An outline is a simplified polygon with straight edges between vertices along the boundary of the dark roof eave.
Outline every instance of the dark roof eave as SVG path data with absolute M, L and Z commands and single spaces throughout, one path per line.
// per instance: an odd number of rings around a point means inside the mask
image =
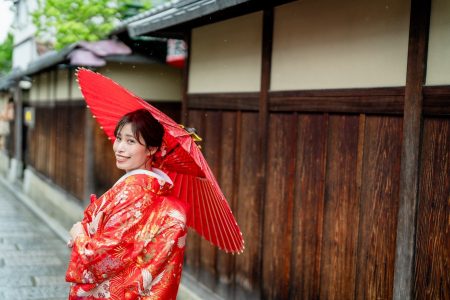
M 147 57 L 143 55 L 139 54 L 133 54 L 131 55 L 111 55 L 104 57 L 107 62 L 130 63 L 141 64 L 165 64 L 165 62 L 164 61 L 160 61 L 156 59 Z
M 43 70 L 61 63 L 67 60 L 67 55 L 78 45 L 75 43 L 64 48 L 58 52 L 51 52 L 42 56 L 36 60 L 31 62 L 28 67 L 24 70 L 19 69 L 14 70 L 5 76 L 0 79 L 0 90 L 5 91 L 11 87 L 16 81 L 22 77 L 34 74 Z
M 77 42 L 68 46 L 57 52 L 53 52 L 43 56 L 36 60 L 31 62 L 28 67 L 25 71 L 27 76 L 41 71 L 67 61 L 67 55 L 77 47 Z
M 252 1 L 252 0 L 201 0 L 197 1 L 180 1 L 176 2 L 171 6 L 160 12 L 143 18 L 138 18 L 134 21 L 128 23 L 128 32 L 131 37 L 137 36 L 157 31 L 184 23 L 207 16 L 216 12 L 230 8 L 237 5 Z M 187 2 L 187 4 L 182 4 Z

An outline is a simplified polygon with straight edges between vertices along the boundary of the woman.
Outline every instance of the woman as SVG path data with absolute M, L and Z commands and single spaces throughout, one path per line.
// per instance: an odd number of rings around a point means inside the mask
M 145 108 L 126 114 L 118 123 L 115 130 L 116 139 L 113 146 L 116 158 L 116 166 L 127 173 L 117 181 L 114 186 L 98 199 L 93 196 L 82 221 L 75 224 L 70 231 L 72 239 L 69 244 L 73 249 L 65 280 L 72 283 L 69 299 L 176 299 L 177 292 L 181 276 L 186 235 L 186 204 L 170 196 L 169 192 L 173 185 L 171 179 L 162 171 L 151 167 L 153 158 L 161 146 L 164 133 L 162 125 Z

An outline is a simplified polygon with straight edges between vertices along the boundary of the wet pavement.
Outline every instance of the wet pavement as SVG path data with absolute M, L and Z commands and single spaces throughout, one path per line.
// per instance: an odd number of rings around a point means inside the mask
M 34 214 L 0 182 L 0 300 L 20 300 L 33 299 L 46 300 L 67 299 L 69 286 L 64 280 L 69 254 L 69 250 L 63 240 L 51 230 L 49 226 Z

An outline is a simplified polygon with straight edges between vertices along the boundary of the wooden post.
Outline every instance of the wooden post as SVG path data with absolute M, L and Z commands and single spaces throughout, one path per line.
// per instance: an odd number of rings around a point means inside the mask
M 258 180 L 260 205 L 259 212 L 261 219 L 259 231 L 260 231 L 259 235 L 261 239 L 261 245 L 264 245 L 264 213 L 266 181 L 266 173 L 267 168 L 266 164 L 268 148 L 267 144 L 268 140 L 269 114 L 269 96 L 270 84 L 271 64 L 273 33 L 273 9 L 272 7 L 264 9 L 263 14 L 262 49 L 261 80 L 259 100 L 259 156 L 259 163 Z M 260 261 L 260 270 L 263 270 L 263 247 L 260 247 L 259 253 Z M 264 272 L 260 272 L 260 282 L 263 282 L 262 277 Z
M 422 107 L 423 97 L 422 90 L 425 82 L 426 70 L 427 50 L 431 0 L 411 0 L 410 26 L 405 94 L 403 128 L 403 137 L 400 186 L 400 199 L 398 216 L 394 278 L 394 299 L 400 300 L 413 299 L 415 253 L 416 221 L 418 198 L 420 167 L 420 143 L 422 127 Z
M 181 116 L 181 120 L 182 124 L 187 125 L 188 125 L 189 120 L 188 115 L 188 91 L 189 73 L 191 46 L 191 34 L 192 30 L 189 30 L 189 31 L 185 33 L 185 37 L 184 40 L 186 44 L 186 48 L 187 54 L 185 64 L 183 69 L 182 88 L 182 99 Z

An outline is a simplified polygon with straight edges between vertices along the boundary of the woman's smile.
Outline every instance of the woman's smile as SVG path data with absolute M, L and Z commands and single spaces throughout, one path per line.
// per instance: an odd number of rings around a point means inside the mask
M 130 158 L 131 157 L 121 155 L 116 153 L 116 161 L 119 162 L 124 162 L 125 160 Z
M 115 154 L 116 162 L 116 166 L 120 169 L 124 170 L 127 172 L 138 169 L 146 169 L 146 164 L 151 160 L 150 154 L 150 150 L 145 146 L 138 141 L 143 137 L 135 137 L 132 130 L 130 123 L 125 124 L 117 134 L 116 139 L 114 143 L 113 148 Z

